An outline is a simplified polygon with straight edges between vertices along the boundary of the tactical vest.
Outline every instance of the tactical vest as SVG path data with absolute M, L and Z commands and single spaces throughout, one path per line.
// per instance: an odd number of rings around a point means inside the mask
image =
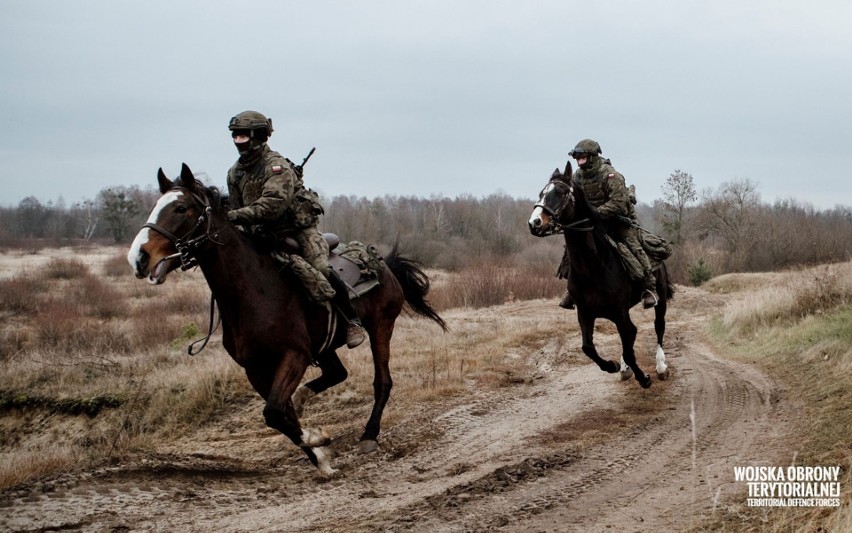
M 228 170 L 228 185 L 230 190 L 235 191 L 231 198 L 232 208 L 236 209 L 248 206 L 262 198 L 267 181 L 275 174 L 280 173 L 284 169 L 291 178 L 292 192 L 287 188 L 275 192 L 275 196 L 286 202 L 288 206 L 286 212 L 277 220 L 265 223 L 266 228 L 276 234 L 289 233 L 302 228 L 296 222 L 293 211 L 296 198 L 305 191 L 302 179 L 296 173 L 291 162 L 265 145 L 262 149 L 261 157 L 254 163 L 247 165 L 236 164 Z
M 589 171 L 578 169 L 574 175 L 574 181 L 583 189 L 585 196 L 591 205 L 596 208 L 601 206 L 615 196 L 623 196 L 622 208 L 625 212 L 621 214 L 632 218 L 636 215 L 633 206 L 629 199 L 629 193 L 624 182 L 624 178 L 609 163 L 602 162 L 598 167 Z M 621 181 L 616 182 L 608 177 L 613 174 L 621 177 Z M 614 187 L 620 190 L 614 191 Z M 623 192 L 619 189 L 623 187 Z

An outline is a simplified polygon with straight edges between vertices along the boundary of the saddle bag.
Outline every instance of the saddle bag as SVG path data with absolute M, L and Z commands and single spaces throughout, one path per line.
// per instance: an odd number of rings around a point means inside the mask
M 316 226 L 319 220 L 320 215 L 324 214 L 324 210 L 320 202 L 319 196 L 316 192 L 309 188 L 301 188 L 295 194 L 292 204 L 293 221 L 298 227 L 305 228 Z
M 673 252 L 671 245 L 664 239 L 640 227 L 639 235 L 640 241 L 646 253 L 653 264 L 657 264 L 662 262 L 669 258 Z

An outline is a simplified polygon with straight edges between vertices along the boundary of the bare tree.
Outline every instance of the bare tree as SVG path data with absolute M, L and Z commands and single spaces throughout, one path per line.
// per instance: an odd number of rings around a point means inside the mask
M 85 241 L 89 241 L 93 236 L 100 218 L 99 214 L 96 208 L 94 201 L 87 199 L 80 203 L 76 206 L 79 211 L 78 221 L 81 236 Z
M 666 183 L 662 187 L 663 198 L 659 201 L 660 215 L 660 220 L 667 237 L 675 244 L 683 242 L 685 221 L 688 210 L 699 198 L 691 175 L 681 170 L 677 170 L 666 179 Z
M 49 211 L 35 196 L 28 196 L 20 201 L 18 205 L 18 219 L 19 233 L 24 236 L 41 238 L 45 236 L 47 217 Z
M 735 269 L 745 267 L 744 258 L 749 246 L 755 244 L 753 237 L 757 235 L 756 225 L 760 212 L 761 203 L 756 183 L 748 179 L 738 179 L 721 184 L 717 191 L 704 191 L 699 226 L 709 234 L 717 236 L 722 240 Z

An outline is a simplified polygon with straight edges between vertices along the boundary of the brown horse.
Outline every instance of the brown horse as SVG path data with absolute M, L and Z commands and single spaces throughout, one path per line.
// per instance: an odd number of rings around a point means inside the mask
M 651 387 L 651 378 L 640 369 L 635 358 L 634 346 L 637 330 L 630 317 L 629 310 L 640 301 L 643 287 L 629 277 L 617 254 L 605 237 L 607 225 L 622 222 L 604 219 L 588 202 L 582 189 L 573 183 L 571 165 L 569 161 L 563 174 L 557 168 L 541 193 L 528 223 L 531 234 L 541 237 L 564 232 L 565 248 L 571 266 L 568 278 L 568 290 L 576 304 L 578 321 L 581 329 L 583 352 L 603 370 L 612 373 L 621 372 L 623 379 L 629 379 L 631 372 L 643 388 Z M 663 349 L 667 303 L 674 295 L 674 288 L 669 279 L 664 261 L 655 272 L 656 288 L 659 298 L 655 311 L 655 330 L 657 338 L 656 367 L 658 379 L 665 380 L 669 374 Z M 597 318 L 606 318 L 616 325 L 622 344 L 621 364 L 601 358 L 593 343 L 594 324 Z
M 331 440 L 322 429 L 301 428 L 297 414 L 307 399 L 345 380 L 348 373 L 334 350 L 345 343 L 345 324 L 333 333 L 330 346 L 325 349 L 332 312 L 330 307 L 312 303 L 298 280 L 278 263 L 228 221 L 227 211 L 217 189 L 206 187 L 196 180 L 188 167 L 184 164 L 179 178 L 172 183 L 160 169 L 158 177 L 161 196 L 128 253 L 128 260 L 138 278 L 147 278 L 151 284 L 162 284 L 173 269 L 198 264 L 217 302 L 222 322 L 224 347 L 237 363 L 244 368 L 251 385 L 267 401 L 263 413 L 267 425 L 281 432 L 303 449 L 313 464 L 324 474 L 332 474 L 327 447 Z M 380 278 L 380 285 L 353 302 L 368 333 L 374 362 L 374 407 L 359 444 L 359 452 L 376 450 L 382 414 L 393 386 L 389 368 L 390 342 L 396 320 L 406 302 L 414 312 L 434 321 L 446 331 L 446 324 L 425 299 L 429 289 L 429 280 L 417 263 L 401 255 L 396 246 L 384 260 L 387 266 Z M 319 377 L 303 386 L 299 386 L 307 368 L 314 362 L 323 371 Z

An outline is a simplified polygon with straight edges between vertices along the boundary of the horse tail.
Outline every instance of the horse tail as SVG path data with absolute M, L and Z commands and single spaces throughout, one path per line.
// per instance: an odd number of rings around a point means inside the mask
M 423 272 L 421 263 L 407 257 L 400 253 L 398 243 L 396 243 L 391 251 L 385 258 L 385 263 L 399 282 L 403 291 L 404 299 L 415 313 L 435 321 L 445 332 L 449 330 L 444 321 L 431 306 L 426 298 L 430 288 L 430 282 L 428 276 Z

